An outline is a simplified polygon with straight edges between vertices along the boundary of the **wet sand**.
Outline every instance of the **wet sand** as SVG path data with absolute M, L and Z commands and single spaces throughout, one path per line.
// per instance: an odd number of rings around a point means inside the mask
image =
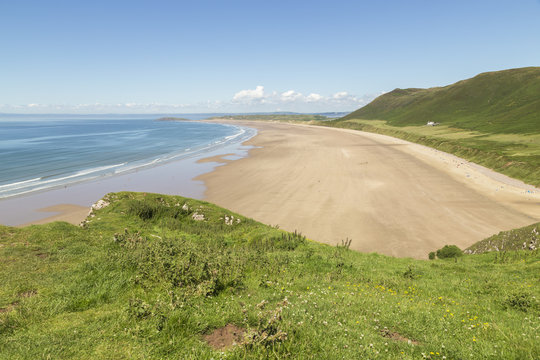
M 198 180 L 193 179 L 201 174 L 212 171 L 215 167 L 246 155 L 249 148 L 237 143 L 191 158 L 175 161 L 151 168 L 142 169 L 134 172 L 95 180 L 37 193 L 0 200 L 0 225 L 22 226 L 32 224 L 40 224 L 60 220 L 76 224 L 85 219 L 92 204 L 110 192 L 128 191 L 151 192 L 182 196 L 201 199 L 205 189 L 204 184 Z
M 350 130 L 264 122 L 234 122 L 240 124 L 257 128 L 259 134 L 246 143 L 254 147 L 246 158 L 231 162 L 197 178 L 204 181 L 206 188 L 204 199 L 256 220 L 291 231 L 298 230 L 313 240 L 334 245 L 347 238 L 352 239 L 351 248 L 365 252 L 375 252 L 402 257 L 426 258 L 428 253 L 450 243 L 464 248 L 497 232 L 527 225 L 540 220 L 540 193 L 538 189 L 443 152 L 387 136 Z
M 37 225 L 44 224 L 56 221 L 64 221 L 75 225 L 79 224 L 86 218 L 89 213 L 90 209 L 89 207 L 76 205 L 72 204 L 58 204 L 50 207 L 42 208 L 37 210 L 38 212 L 47 213 L 51 213 L 55 214 L 44 218 L 25 224 L 19 225 L 21 227 L 32 225 Z

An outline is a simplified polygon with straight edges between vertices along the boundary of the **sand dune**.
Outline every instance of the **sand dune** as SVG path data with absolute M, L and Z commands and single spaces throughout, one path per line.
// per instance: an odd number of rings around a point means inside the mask
M 292 231 L 299 230 L 311 239 L 333 245 L 347 238 L 353 239 L 351 248 L 365 252 L 377 252 L 400 257 L 426 258 L 427 253 L 448 244 L 455 244 L 463 248 L 497 232 L 530 224 L 540 220 L 540 193 L 537 189 L 447 154 L 420 145 L 381 135 L 348 130 L 276 123 L 252 122 L 239 123 L 259 129 L 259 134 L 247 143 L 256 147 L 250 151 L 249 157 L 231 162 L 199 177 L 207 185 L 204 199 L 259 221 Z

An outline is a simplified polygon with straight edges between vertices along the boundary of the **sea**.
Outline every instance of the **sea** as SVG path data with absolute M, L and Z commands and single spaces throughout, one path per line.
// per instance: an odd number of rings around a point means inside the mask
M 67 115 L 1 115 L 0 120 L 0 199 L 7 198 L 64 187 L 77 183 L 124 174 L 191 157 L 198 157 L 231 145 L 241 143 L 255 135 L 256 130 L 240 126 L 191 121 L 158 121 L 158 115 L 106 115 L 102 116 L 90 115 L 83 116 Z M 190 120 L 198 120 L 212 116 L 212 114 L 181 114 L 177 116 Z

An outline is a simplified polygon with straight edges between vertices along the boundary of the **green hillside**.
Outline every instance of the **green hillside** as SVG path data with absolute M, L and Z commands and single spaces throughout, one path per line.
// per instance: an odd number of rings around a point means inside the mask
M 343 119 L 352 119 L 356 118 L 386 120 L 390 126 L 424 125 L 429 121 L 434 121 L 444 125 L 488 133 L 540 134 L 540 67 L 530 67 L 502 71 L 483 73 L 470 79 L 464 80 L 448 86 L 425 89 L 397 89 L 379 97 L 364 107 L 348 115 Z
M 377 98 L 362 108 L 342 118 L 322 123 L 319 125 L 347 128 L 384 134 L 432 147 L 461 157 L 536 186 L 540 186 L 540 66 L 479 74 L 481 75 L 448 86 L 426 89 L 398 89 Z M 426 126 L 427 122 L 440 123 L 436 126 Z
M 488 238 L 474 244 L 465 250 L 466 253 L 474 254 L 478 254 L 491 251 L 507 252 L 517 250 L 522 250 L 526 249 L 531 250 L 536 250 L 540 248 L 540 223 L 537 223 L 524 227 L 501 232 Z
M 425 261 L 359 253 L 349 250 L 346 242 L 333 246 L 315 243 L 298 234 L 292 234 L 264 225 L 208 203 L 172 196 L 135 193 L 110 194 L 82 228 L 61 222 L 23 228 L 0 227 L 0 359 L 372 359 L 537 359 L 540 352 L 538 337 L 540 309 L 540 255 L 537 250 L 513 251 L 510 256 L 501 257 L 494 253 L 466 255 L 453 259 Z

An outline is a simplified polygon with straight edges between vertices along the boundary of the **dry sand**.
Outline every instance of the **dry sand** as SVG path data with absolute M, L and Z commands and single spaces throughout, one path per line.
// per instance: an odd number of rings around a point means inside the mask
M 267 224 L 276 225 L 289 231 L 298 230 L 313 240 L 334 245 L 347 238 L 352 239 L 351 248 L 365 252 L 375 252 L 402 257 L 426 258 L 427 254 L 447 244 L 455 244 L 463 248 L 500 231 L 528 225 L 540 220 L 540 190 L 451 155 L 416 144 L 386 136 L 350 130 L 264 122 L 234 122 L 239 124 L 258 128 L 259 134 L 246 143 L 254 146 L 248 157 L 231 162 L 199 177 L 207 186 L 204 199 Z
M 38 212 L 50 213 L 54 213 L 54 215 L 25 224 L 19 225 L 19 227 L 23 227 L 29 225 L 36 225 L 43 224 L 56 221 L 64 221 L 76 225 L 82 222 L 87 216 L 91 208 L 72 204 L 60 204 L 40 209 L 39 208 Z
M 430 252 L 448 244 L 455 244 L 463 248 L 500 231 L 528 225 L 540 220 L 540 190 L 449 154 L 388 136 L 350 130 L 278 123 L 249 121 L 233 123 L 257 128 L 260 133 L 245 144 L 253 146 L 248 157 L 237 160 L 231 159 L 232 154 L 215 155 L 197 162 L 225 164 L 195 179 L 204 181 L 206 188 L 204 199 L 256 220 L 291 231 L 298 230 L 313 240 L 334 245 L 347 238 L 352 239 L 351 249 L 367 252 L 377 252 L 393 256 L 423 258 Z M 77 224 L 86 217 L 90 208 L 69 204 L 61 204 L 39 210 L 57 214 L 31 223 L 38 224 L 60 220 Z M 160 167 L 150 170 L 155 175 Z M 103 182 L 94 186 L 104 187 Z

